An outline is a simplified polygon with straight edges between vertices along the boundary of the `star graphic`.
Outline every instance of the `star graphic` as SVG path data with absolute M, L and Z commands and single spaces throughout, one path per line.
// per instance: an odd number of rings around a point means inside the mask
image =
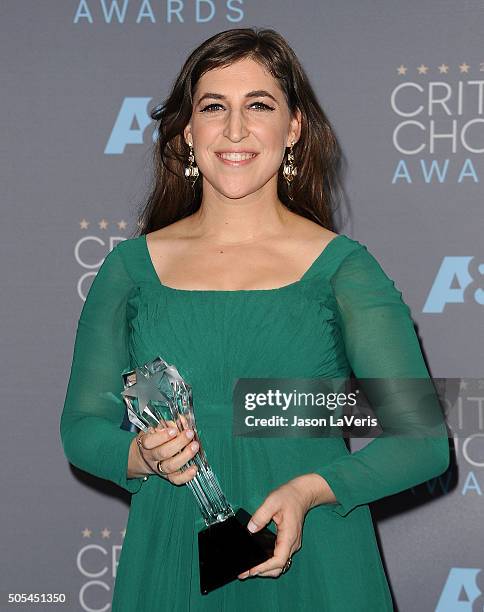
M 117 223 L 119 229 L 121 230 L 125 230 L 127 226 L 127 223 L 123 220 L 122 220 Z
M 104 539 L 108 539 L 110 537 L 111 533 L 111 531 L 109 529 L 105 528 L 101 531 L 102 538 Z
M 85 538 L 90 538 L 92 534 L 92 531 L 87 528 L 85 528 L 82 532 L 82 537 Z
M 442 74 L 443 73 L 447 74 L 448 72 L 449 66 L 444 64 L 441 64 L 438 68 L 440 73 Z
M 417 68 L 419 74 L 426 74 L 429 68 L 426 66 L 422 64 Z
M 103 219 L 98 223 L 100 229 L 106 229 L 108 225 L 108 224 L 107 220 Z
M 80 225 L 81 229 L 87 229 L 89 224 L 89 222 L 83 218 L 80 222 Z
M 135 368 L 136 378 L 136 383 L 125 389 L 120 393 L 126 397 L 138 399 L 138 407 L 136 413 L 142 415 L 146 408 L 150 412 L 148 406 L 149 401 L 166 402 L 167 400 L 166 396 L 160 392 L 158 384 L 164 375 L 164 371 L 157 372 L 147 377 L 140 368 Z
M 401 75 L 405 75 L 408 69 L 404 65 L 400 65 L 397 69 L 398 74 Z
M 460 63 L 459 68 L 461 73 L 468 73 L 470 66 L 466 63 L 465 62 L 461 64 Z

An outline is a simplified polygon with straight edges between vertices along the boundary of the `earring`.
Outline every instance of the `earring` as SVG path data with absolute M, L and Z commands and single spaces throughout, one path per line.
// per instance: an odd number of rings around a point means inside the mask
M 199 169 L 195 162 L 194 151 L 191 143 L 189 143 L 190 151 L 189 150 L 188 165 L 184 169 L 184 174 L 186 179 L 190 181 L 192 188 L 199 176 Z
M 297 174 L 297 167 L 294 163 L 294 158 L 293 149 L 294 141 L 292 141 L 290 146 L 290 150 L 284 163 L 283 170 L 283 176 L 287 183 L 288 187 L 288 197 L 292 200 L 291 188 L 291 184 L 294 178 Z

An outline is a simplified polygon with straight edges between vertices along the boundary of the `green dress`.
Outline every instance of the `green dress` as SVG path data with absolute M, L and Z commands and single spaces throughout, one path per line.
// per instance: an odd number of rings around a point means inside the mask
M 115 483 L 132 493 L 127 529 L 118 566 L 112 605 L 113 612 L 208 612 L 269 611 L 384 612 L 393 609 L 388 583 L 384 572 L 368 504 L 373 501 L 417 485 L 446 471 L 449 460 L 448 438 L 443 421 L 434 427 L 438 434 L 423 438 L 379 437 L 359 451 L 350 454 L 342 438 L 249 438 L 232 436 L 232 391 L 235 378 L 347 377 L 352 370 L 357 378 L 414 377 L 429 379 L 408 308 L 397 289 L 365 245 L 341 233 L 328 244 L 299 281 L 278 288 L 254 290 L 181 290 L 161 284 L 149 255 L 144 235 L 122 241 L 107 255 L 92 284 L 79 319 L 70 375 L 60 429 L 65 454 L 69 462 L 85 471 Z M 134 433 L 119 428 L 124 416 L 121 371 L 149 362 L 159 355 L 175 366 L 192 387 L 197 426 L 207 455 L 229 501 L 253 514 L 272 489 L 304 473 L 318 473 L 328 481 L 338 501 L 310 509 L 304 522 L 302 548 L 294 555 L 291 569 L 277 578 L 258 577 L 235 581 L 206 595 L 200 595 L 197 533 L 204 525 L 193 495 L 188 486 L 176 486 L 154 474 L 146 480 L 126 478 L 128 451 Z M 397 418 L 417 422 L 416 396 L 400 390 L 394 408 Z

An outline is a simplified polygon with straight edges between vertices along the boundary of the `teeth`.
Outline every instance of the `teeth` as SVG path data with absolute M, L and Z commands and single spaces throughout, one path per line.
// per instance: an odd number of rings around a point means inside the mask
M 254 153 L 220 153 L 222 154 L 218 154 L 221 158 L 232 161 L 240 161 L 252 158 L 257 154 Z

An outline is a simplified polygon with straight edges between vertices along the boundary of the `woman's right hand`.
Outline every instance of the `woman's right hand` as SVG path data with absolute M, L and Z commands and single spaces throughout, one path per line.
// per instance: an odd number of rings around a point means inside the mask
M 194 440 L 195 436 L 193 430 L 187 429 L 180 432 L 173 422 L 168 422 L 168 428 L 155 427 L 156 429 L 150 428 L 147 432 L 140 435 L 139 451 L 144 461 L 154 474 L 158 474 L 176 485 L 184 484 L 192 479 L 198 473 L 195 465 L 183 471 L 179 469 L 195 456 L 199 449 L 198 441 Z M 164 475 L 158 469 L 158 461 L 163 469 Z M 170 436 L 169 429 L 174 429 L 175 433 Z M 192 448 L 193 443 L 196 447 Z

